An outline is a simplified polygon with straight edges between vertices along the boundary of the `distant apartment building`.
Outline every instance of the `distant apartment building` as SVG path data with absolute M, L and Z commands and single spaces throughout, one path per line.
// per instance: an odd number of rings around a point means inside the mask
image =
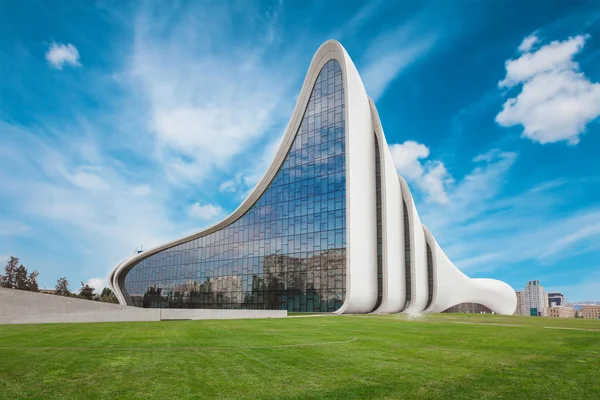
M 525 312 L 524 292 L 522 291 L 516 291 L 517 301 L 517 306 L 514 315 L 522 316 L 526 316 L 530 314 Z
M 523 296 L 525 307 L 525 311 L 526 315 L 535 316 L 547 316 L 547 300 L 545 295 L 543 286 L 541 286 L 539 280 L 532 280 L 534 281 L 529 281 L 527 285 L 524 289 Z
M 547 317 L 564 318 L 575 318 L 576 314 L 574 309 L 569 307 L 559 306 L 555 306 L 557 307 L 549 307 L 547 310 Z
M 562 293 L 558 292 L 549 292 L 548 294 L 547 292 L 548 301 L 547 306 L 550 307 L 566 307 L 567 305 L 566 299 L 564 295 Z
M 580 313 L 581 317 L 585 319 L 600 319 L 600 305 L 583 305 L 581 310 Z

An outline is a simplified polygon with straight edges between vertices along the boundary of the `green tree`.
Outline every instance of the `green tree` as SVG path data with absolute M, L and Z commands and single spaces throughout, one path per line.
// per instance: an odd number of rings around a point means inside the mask
M 39 271 L 35 270 L 29 274 L 27 278 L 27 290 L 35 292 L 39 292 L 39 289 L 37 281 L 37 277 L 39 276 Z
M 86 299 L 93 300 L 94 298 L 94 293 L 95 289 L 87 284 L 82 283 L 81 281 L 81 287 L 79 290 L 79 296 Z
M 116 297 L 110 288 L 105 287 L 102 291 L 100 297 L 100 301 L 110 303 L 118 303 L 118 301 Z
M 66 277 L 62 277 L 57 280 L 57 283 L 55 289 L 55 293 L 56 295 L 67 296 L 71 295 L 71 293 L 69 289 L 69 283 Z
M 21 264 L 15 271 L 15 285 L 12 287 L 19 290 L 28 290 L 27 280 L 28 274 L 28 272 L 24 265 Z
M 5 268 L 5 273 L 2 275 L 0 275 L 0 286 L 7 288 L 14 288 L 16 285 L 16 272 L 18 268 L 19 264 L 19 258 L 11 256 L 7 262 Z

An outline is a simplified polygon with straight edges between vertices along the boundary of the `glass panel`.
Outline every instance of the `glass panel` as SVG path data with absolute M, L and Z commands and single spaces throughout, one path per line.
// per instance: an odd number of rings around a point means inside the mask
M 188 308 L 277 309 L 293 311 L 332 312 L 341 307 L 345 296 L 346 264 L 346 212 L 345 109 L 341 67 L 337 61 L 331 60 L 322 68 L 312 92 L 300 127 L 284 162 L 264 193 L 241 218 L 221 230 L 156 253 L 135 264 L 119 281 L 128 305 L 152 308 Z
M 433 271 L 433 266 L 432 251 L 430 246 L 427 242 L 426 246 L 427 248 L 427 262 L 428 284 L 428 301 L 425 310 L 429 308 L 432 302 L 433 296 L 433 278 L 434 280 Z
M 381 305 L 383 293 L 383 267 L 382 234 L 382 209 L 381 186 L 381 177 L 380 154 L 377 138 L 374 134 L 375 144 L 375 155 L 376 177 L 376 195 L 377 229 L 377 268 L 378 290 L 378 298 L 374 310 L 376 310 Z
M 406 298 L 405 309 L 410 305 L 411 299 L 412 288 L 411 284 L 412 280 L 411 277 L 411 253 L 410 230 L 410 225 L 406 201 L 403 201 L 404 217 L 404 232 L 405 254 L 405 272 Z

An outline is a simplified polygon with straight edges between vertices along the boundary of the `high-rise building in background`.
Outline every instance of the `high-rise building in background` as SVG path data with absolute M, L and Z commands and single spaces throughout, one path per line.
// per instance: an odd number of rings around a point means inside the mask
M 566 298 L 565 297 L 562 293 L 558 292 L 551 292 L 547 294 L 548 299 L 548 303 L 547 306 L 550 307 L 563 307 L 567 306 Z
M 523 294 L 524 297 L 525 311 L 528 315 L 533 316 L 547 316 L 547 302 L 543 286 L 541 286 L 539 280 L 534 280 L 528 282 L 527 286 L 525 286 Z
M 517 306 L 514 315 L 523 316 L 527 316 L 529 315 L 528 311 L 526 314 L 525 310 L 524 297 L 524 292 L 522 291 L 516 291 L 517 299 Z

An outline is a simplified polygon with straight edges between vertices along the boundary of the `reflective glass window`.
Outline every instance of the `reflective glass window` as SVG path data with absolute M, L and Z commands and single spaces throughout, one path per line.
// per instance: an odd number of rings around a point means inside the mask
M 135 264 L 121 279 L 120 284 L 128 305 L 151 308 L 277 309 L 292 311 L 333 312 L 343 305 L 346 288 L 346 178 L 345 151 L 345 108 L 341 67 L 337 61 L 331 59 L 321 70 L 313 89 L 300 126 L 284 162 L 265 191 L 243 216 L 223 229 L 151 255 Z

